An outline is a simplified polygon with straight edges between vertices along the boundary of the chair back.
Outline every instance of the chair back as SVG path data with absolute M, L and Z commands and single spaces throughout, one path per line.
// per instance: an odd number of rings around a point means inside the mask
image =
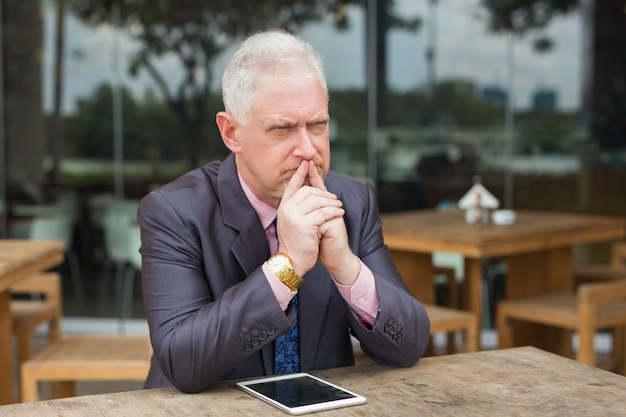
M 34 217 L 31 222 L 29 234 L 29 238 L 35 240 L 61 240 L 66 242 L 66 248 L 72 248 L 72 236 L 73 238 L 72 222 L 70 217 L 62 213 L 55 214 L 48 214 Z
M 611 264 L 614 266 L 626 266 L 626 241 L 621 241 L 613 243 L 611 250 Z
M 10 286 L 10 290 L 12 294 L 31 294 L 29 295 L 41 294 L 45 300 L 51 303 L 57 303 L 61 306 L 61 279 L 60 274 L 53 272 L 49 272 L 45 273 L 37 274 L 27 279 L 21 280 Z
M 133 221 L 133 217 L 125 207 L 114 205 L 107 209 L 103 216 L 102 222 L 104 237 L 104 246 L 106 255 L 114 262 L 129 262 L 129 230 Z
M 129 251 L 128 256 L 128 260 L 133 267 L 140 272 L 142 263 L 142 259 L 141 255 L 139 251 L 141 247 L 141 232 L 140 228 L 138 224 L 133 224 L 129 227 L 128 234 L 128 249 Z
M 618 279 L 600 282 L 584 284 L 579 287 L 578 294 L 578 300 L 579 306 L 584 305 L 595 305 L 612 303 L 622 301 L 626 301 L 626 279 Z

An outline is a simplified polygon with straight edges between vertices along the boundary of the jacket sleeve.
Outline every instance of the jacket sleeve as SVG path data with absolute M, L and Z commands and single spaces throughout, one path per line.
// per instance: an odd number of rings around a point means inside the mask
M 354 252 L 373 272 L 380 301 L 380 308 L 378 316 L 371 330 L 361 325 L 355 315 L 351 318 L 353 331 L 365 353 L 378 363 L 389 366 L 410 366 L 416 363 L 424 353 L 430 339 L 430 321 L 423 306 L 405 285 L 394 264 L 389 251 L 384 242 L 381 222 L 376 203 L 374 189 L 368 184 L 362 181 L 361 186 L 344 187 L 344 192 L 341 198 L 348 209 L 345 217 L 351 246 Z
M 202 240 L 197 230 L 181 217 L 180 208 L 174 209 L 168 200 L 158 193 L 152 193 L 143 199 L 138 217 L 142 230 L 142 282 L 145 306 L 155 358 L 163 374 L 172 385 L 184 392 L 200 392 L 210 384 L 225 377 L 236 367 L 243 373 L 263 374 L 262 362 L 258 360 L 259 351 L 272 342 L 295 322 L 295 315 L 289 309 L 286 315 L 276 300 L 262 271 L 260 265 L 246 277 L 242 271 L 234 270 L 225 260 L 230 255 L 226 237 L 219 234 L 227 233 L 221 229 L 209 234 L 213 244 Z M 205 270 L 211 270 L 211 277 L 206 276 Z

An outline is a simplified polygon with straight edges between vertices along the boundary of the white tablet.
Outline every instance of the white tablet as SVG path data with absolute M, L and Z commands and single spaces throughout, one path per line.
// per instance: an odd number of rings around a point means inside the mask
M 307 373 L 297 373 L 237 382 L 237 386 L 247 392 L 293 415 L 297 415 L 366 403 L 366 398 L 323 380 Z

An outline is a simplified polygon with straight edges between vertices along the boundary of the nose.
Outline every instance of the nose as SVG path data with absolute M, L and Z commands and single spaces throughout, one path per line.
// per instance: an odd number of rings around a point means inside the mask
M 304 126 L 297 129 L 297 145 L 295 151 L 296 155 L 304 159 L 309 160 L 314 158 L 317 152 L 314 144 L 312 135 L 305 126 Z

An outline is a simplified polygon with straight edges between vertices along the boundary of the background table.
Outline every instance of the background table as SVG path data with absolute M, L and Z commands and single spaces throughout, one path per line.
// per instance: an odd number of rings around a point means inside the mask
M 65 242 L 58 241 L 8 240 L 0 240 L 0 388 L 0 404 L 8 404 L 14 402 L 13 373 L 12 328 L 12 322 L 10 314 L 10 302 L 11 296 L 9 288 L 13 284 L 38 272 L 46 270 L 63 263 Z
M 589 367 L 568 359 L 530 347 L 423 358 L 412 368 L 392 368 L 375 365 L 366 365 L 311 372 L 318 376 L 367 397 L 367 404 L 317 413 L 312 416 L 429 416 L 438 417 L 499 416 L 620 416 L 624 413 L 626 401 L 626 378 L 597 368 Z M 71 416 L 145 416 L 149 417 L 170 416 L 286 416 L 289 415 L 236 388 L 233 380 L 212 385 L 206 392 L 190 395 L 181 393 L 173 388 L 166 388 L 87 396 L 6 406 L 0 407 L 0 416 L 23 417 Z
M 481 224 L 466 224 L 463 211 L 419 210 L 382 215 L 385 242 L 393 253 L 399 271 L 416 297 L 426 303 L 434 303 L 432 252 L 452 252 L 464 256 L 464 283 L 463 290 L 466 309 L 476 314 L 480 323 L 482 318 L 482 258 L 506 257 L 507 266 L 506 297 L 512 299 L 544 293 L 573 290 L 573 245 L 606 241 L 622 238 L 626 232 L 626 219 L 594 215 L 532 211 L 516 211 L 516 223 L 509 225 Z M 531 344 L 568 356 L 571 352 L 570 332 L 554 329 L 540 329 L 528 324 L 518 324 L 515 329 L 515 344 L 519 346 Z

